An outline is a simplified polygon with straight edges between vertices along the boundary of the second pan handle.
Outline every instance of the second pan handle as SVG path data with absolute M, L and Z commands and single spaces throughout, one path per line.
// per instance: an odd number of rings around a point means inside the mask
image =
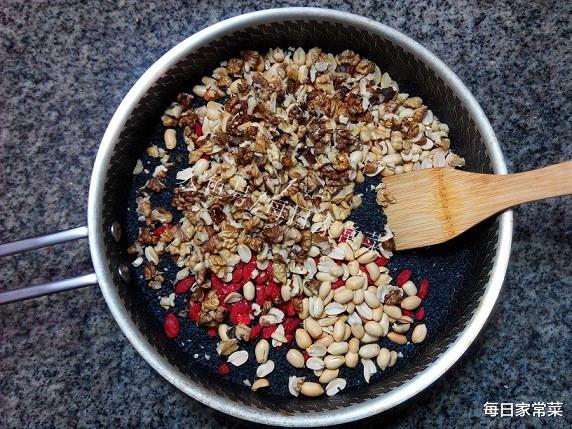
M 85 275 L 63 280 L 28 286 L 0 292 L 0 305 L 51 294 L 63 291 L 87 286 L 97 284 L 97 278 L 95 273 Z M 82 226 L 68 230 L 42 236 L 17 241 L 4 244 L 0 244 L 0 257 L 8 256 L 36 249 L 70 241 L 88 237 L 88 230 L 86 226 Z

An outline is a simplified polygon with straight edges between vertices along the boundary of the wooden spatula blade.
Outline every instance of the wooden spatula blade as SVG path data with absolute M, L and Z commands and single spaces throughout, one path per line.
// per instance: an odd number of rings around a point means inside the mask
M 396 249 L 401 250 L 421 247 L 444 242 L 460 234 L 483 220 L 512 206 L 541 199 L 572 194 L 572 161 L 568 161 L 540 169 L 522 173 L 507 175 L 479 174 L 447 168 L 427 169 L 385 177 L 383 181 L 387 189 L 396 201 L 384 209 L 388 219 L 388 223 L 395 236 Z
M 395 243 L 397 251 L 441 243 L 455 236 L 455 228 L 452 224 L 449 209 L 450 204 L 445 186 L 445 176 L 449 175 L 452 169 L 441 169 L 422 170 L 383 178 L 386 188 L 397 201 L 393 204 L 389 204 L 384 210 L 388 220 L 388 224 L 395 236 Z

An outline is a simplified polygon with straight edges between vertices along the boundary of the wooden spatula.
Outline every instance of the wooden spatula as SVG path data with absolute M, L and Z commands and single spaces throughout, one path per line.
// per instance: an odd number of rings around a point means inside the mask
M 387 216 L 389 226 L 394 233 L 397 251 L 441 243 L 455 237 L 485 219 L 510 207 L 531 201 L 572 194 L 572 160 L 559 164 L 527 172 L 508 175 L 498 175 L 471 173 L 449 168 L 426 169 L 383 178 L 383 182 L 395 200 L 395 204 L 390 204 L 384 210 Z

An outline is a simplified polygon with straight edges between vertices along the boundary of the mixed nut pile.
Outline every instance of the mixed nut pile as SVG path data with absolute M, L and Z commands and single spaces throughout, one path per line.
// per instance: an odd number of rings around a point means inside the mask
M 366 382 L 378 370 L 394 366 L 399 354 L 377 344 L 382 337 L 398 345 L 423 342 L 427 334 L 423 304 L 430 284 L 424 279 L 414 285 L 410 270 L 403 270 L 393 282 L 386 266 L 393 250 L 393 236 L 389 228 L 369 234 L 360 231 L 349 218 L 351 211 L 361 205 L 363 196 L 354 190 L 368 176 L 382 177 L 425 168 L 465 165 L 462 158 L 451 152 L 448 130 L 418 98 L 399 92 L 397 84 L 375 64 L 348 49 L 335 57 L 316 48 L 310 49 L 271 49 L 264 55 L 249 50 L 223 63 L 189 93 L 182 93 L 163 115 L 164 145 L 150 145 L 146 154 L 160 162 L 138 194 L 137 211 L 141 225 L 138 238 L 128 249 L 135 267 L 142 267 L 148 287 L 165 292 L 158 303 L 167 311 L 163 327 L 168 338 L 178 338 L 181 314 L 172 312 L 176 294 L 188 298 L 188 310 L 184 315 L 218 337 L 217 351 L 221 358 L 219 373 L 223 375 L 253 358 L 259 365 L 249 384 L 254 391 L 270 385 L 267 376 L 273 371 L 272 348 L 289 347 L 286 357 L 292 367 L 309 369 L 308 377 L 290 376 L 289 389 L 293 396 L 333 395 L 346 387 L 346 380 L 339 377 L 341 366 L 355 368 L 361 362 Z M 166 189 L 166 178 L 173 173 L 178 181 L 170 207 L 153 206 L 151 198 Z M 188 149 L 188 167 L 176 171 L 171 152 L 182 145 Z M 371 189 L 382 208 L 400 196 L 390 196 L 381 183 Z M 179 267 L 173 282 L 158 268 L 162 258 L 169 258 Z M 256 342 L 254 358 L 240 346 L 249 341 Z M 143 174 L 144 166 L 139 160 L 133 174 Z

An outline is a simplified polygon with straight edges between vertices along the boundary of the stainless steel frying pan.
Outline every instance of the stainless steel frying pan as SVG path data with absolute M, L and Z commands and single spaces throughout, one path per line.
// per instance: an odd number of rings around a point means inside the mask
M 512 229 L 512 212 L 506 212 L 475 230 L 464 245 L 470 260 L 455 297 L 459 311 L 449 313 L 449 320 L 429 342 L 422 353 L 400 370 L 365 389 L 349 390 L 335 397 L 301 400 L 270 401 L 263 396 L 230 386 L 197 370 L 168 346 L 163 334 L 151 321 L 139 302 L 139 295 L 130 278 L 126 250 L 127 244 L 121 233 L 121 225 L 127 205 L 127 190 L 134 164 L 141 153 L 149 122 L 154 123 L 182 86 L 198 80 L 221 61 L 235 55 L 242 49 L 265 49 L 278 46 L 320 47 L 331 52 L 351 49 L 378 63 L 409 92 L 421 96 L 437 115 L 449 125 L 456 152 L 465 156 L 470 171 L 506 174 L 506 167 L 492 128 L 477 102 L 455 74 L 441 61 L 420 45 L 399 32 L 372 20 L 347 13 L 311 8 L 288 8 L 262 11 L 239 16 L 214 25 L 184 40 L 159 59 L 137 82 L 125 97 L 108 126 L 97 155 L 90 184 L 88 208 L 88 226 L 38 238 L 0 245 L 0 257 L 88 236 L 95 274 L 0 293 L 0 304 L 98 283 L 108 305 L 120 328 L 144 359 L 168 381 L 193 398 L 220 411 L 255 422 L 287 426 L 312 426 L 338 424 L 359 419 L 389 409 L 413 396 L 431 384 L 459 359 L 479 333 L 491 311 L 502 286 L 510 252 Z

